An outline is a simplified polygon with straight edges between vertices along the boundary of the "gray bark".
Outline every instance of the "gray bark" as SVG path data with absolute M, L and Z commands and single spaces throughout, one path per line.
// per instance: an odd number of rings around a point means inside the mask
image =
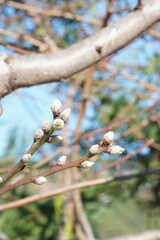
M 61 50 L 56 53 L 46 54 L 21 55 L 15 54 L 11 55 L 3 54 L 0 55 L 0 98 L 8 94 L 17 88 L 30 86 L 49 82 L 60 81 L 73 75 L 73 74 L 83 70 L 107 56 L 111 55 L 128 44 L 140 34 L 157 21 L 160 20 L 160 0 L 147 0 L 141 9 L 132 12 L 122 18 L 117 23 L 112 23 L 108 26 L 92 36 L 81 41 L 64 50 Z

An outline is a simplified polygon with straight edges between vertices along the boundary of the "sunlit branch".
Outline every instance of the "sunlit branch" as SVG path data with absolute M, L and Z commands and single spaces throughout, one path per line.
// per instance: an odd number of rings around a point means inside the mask
M 33 195 L 33 196 L 22 199 L 12 202 L 0 205 L 0 211 L 4 211 L 8 209 L 24 206 L 25 205 L 36 201 L 51 197 L 66 193 L 74 190 L 86 188 L 98 185 L 107 184 L 111 182 L 127 180 L 140 177 L 144 177 L 148 175 L 159 175 L 160 173 L 160 169 L 154 169 L 152 170 L 146 171 L 134 174 L 124 175 L 113 177 L 100 179 L 87 181 L 82 183 L 79 183 L 56 190 L 45 193 L 41 193 Z

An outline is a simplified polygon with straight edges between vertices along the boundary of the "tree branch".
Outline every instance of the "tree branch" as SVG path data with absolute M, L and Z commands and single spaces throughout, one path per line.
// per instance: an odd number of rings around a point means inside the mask
M 119 50 L 128 44 L 151 25 L 160 20 L 160 0 L 148 0 L 141 9 L 132 12 L 122 18 L 117 23 L 112 23 L 107 27 L 90 37 L 64 50 L 61 50 L 56 53 L 46 54 L 21 55 L 15 54 L 16 55 L 1 54 L 0 61 L 0 98 L 8 94 L 17 88 L 30 86 L 57 81 L 67 78 L 76 73 L 85 69 L 95 63 Z
M 154 240 L 158 239 L 156 240 L 160 239 L 160 231 L 158 230 L 150 230 L 152 231 L 148 231 L 141 233 L 133 235 L 126 236 L 113 238 L 107 240 Z
M 128 180 L 133 178 L 142 177 L 149 175 L 154 175 L 152 174 L 159 175 L 160 173 L 160 169 L 153 169 L 155 170 L 151 170 L 138 173 L 134 174 L 125 175 L 113 177 L 111 177 L 100 179 L 92 180 L 80 183 L 74 184 L 70 186 L 64 187 L 57 190 L 49 191 L 50 192 L 36 194 L 32 196 L 22 199 L 8 203 L 0 205 L 0 211 L 2 211 L 13 208 L 20 207 L 27 204 L 40 200 L 51 197 L 66 193 L 72 191 L 79 189 L 91 187 L 97 185 L 106 184 L 111 182 L 116 181 Z
M 11 184 L 7 185 L 0 189 L 0 196 L 4 193 L 10 190 L 18 187 L 29 183 L 34 182 L 35 179 L 41 176 L 45 176 L 45 177 L 59 172 L 69 168 L 78 167 L 80 163 L 84 162 L 85 161 L 95 156 L 89 156 L 91 155 L 87 154 L 85 155 L 79 159 L 75 161 L 68 163 L 62 166 L 54 166 L 48 170 L 44 171 L 41 173 L 31 177 L 24 179 L 18 181 L 18 182 Z M 17 173 L 20 168 L 21 164 L 21 161 L 20 161 L 10 170 L 12 171 L 8 173 L 4 179 L 5 184 L 12 176 L 14 176 L 16 172 Z M 98 153 L 99 154 L 103 151 L 100 149 Z M 4 185 L 2 181 L 1 186 L 3 186 Z

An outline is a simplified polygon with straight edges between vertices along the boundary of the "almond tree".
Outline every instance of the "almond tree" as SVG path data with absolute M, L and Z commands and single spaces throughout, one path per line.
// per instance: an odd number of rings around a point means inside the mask
M 61 99 L 54 99 L 51 109 L 53 116 L 53 122 L 42 118 L 43 125 L 35 131 L 31 145 L 27 152 L 24 152 L 18 162 L 12 164 L 11 168 L 1 170 L 2 174 L 0 178 L 1 185 L 0 194 L 6 197 L 7 203 L 0 205 L 1 211 L 22 206 L 41 199 L 75 190 L 72 196 L 72 208 L 68 203 L 65 207 L 69 209 L 69 214 L 65 217 L 72 219 L 72 228 L 79 239 L 95 239 L 94 235 L 86 216 L 82 203 L 79 189 L 86 187 L 148 175 L 159 174 L 157 163 L 152 168 L 135 174 L 131 173 L 119 176 L 114 175 L 100 179 L 94 179 L 107 169 L 115 166 L 117 171 L 121 163 L 131 158 L 147 147 L 151 148 L 155 154 L 159 154 L 160 148 L 157 139 L 149 139 L 145 133 L 145 128 L 153 123 L 159 125 L 158 105 L 160 101 L 155 95 L 160 93 L 160 88 L 156 85 L 158 70 L 151 73 L 152 80 L 145 81 L 138 77 L 142 71 L 144 76 L 148 76 L 146 68 L 137 61 L 131 66 L 129 59 L 129 52 L 123 55 L 128 58 L 128 63 L 123 59 L 120 63 L 119 58 L 122 48 L 125 53 L 127 47 L 137 44 L 137 49 L 141 48 L 137 42 L 141 40 L 145 40 L 145 36 L 150 36 L 149 41 L 155 44 L 155 50 L 159 37 L 160 4 L 159 0 L 147 0 L 143 2 L 138 1 L 133 8 L 130 5 L 120 8 L 116 0 L 107 1 L 106 13 L 99 17 L 99 8 L 96 12 L 97 19 L 91 11 L 92 19 L 76 13 L 85 7 L 84 3 L 79 2 L 80 6 L 65 2 L 63 7 L 57 6 L 54 1 L 47 4 L 33 1 L 33 5 L 14 1 L 2 2 L 2 20 L 7 26 L 0 28 L 1 42 L 5 49 L 5 53 L 0 53 L 0 95 L 2 99 L 1 113 L 3 118 L 3 100 L 5 96 L 11 93 L 17 94 L 17 89 L 42 84 L 59 82 L 58 91 L 54 93 L 61 96 L 65 95 L 65 104 L 61 104 Z M 38 194 L 12 202 L 7 201 L 7 194 L 11 190 L 27 184 L 46 185 L 49 176 L 64 171 L 64 187 L 45 193 Z M 87 177 L 87 181 L 82 181 L 85 170 L 90 168 L 94 169 L 95 163 L 99 161 L 98 157 L 106 153 L 111 155 L 123 153 L 127 146 L 114 143 L 114 133 L 118 142 L 123 143 L 123 139 L 130 138 L 134 141 L 143 141 L 142 145 L 137 147 L 135 151 L 130 152 L 110 163 L 105 165 L 98 171 L 93 171 L 91 177 Z M 60 152 L 67 149 L 67 154 L 61 156 L 55 161 L 50 163 L 53 157 L 45 159 L 32 165 L 32 156 L 45 144 L 56 144 L 62 141 Z M 27 17 L 31 17 L 34 27 L 29 34 L 24 27 L 20 33 L 15 27 L 15 23 L 20 23 Z M 58 18 L 61 24 L 70 20 L 67 30 L 71 26 L 69 34 L 60 35 L 54 26 Z M 114 98 L 119 97 L 120 91 L 131 96 L 123 105 L 122 109 L 114 107 Z M 72 111 L 77 122 L 74 132 L 68 131 L 67 122 Z M 96 113 L 91 121 L 90 128 L 86 129 L 82 120 L 90 117 L 92 111 Z M 64 48 L 65 38 L 74 35 L 75 43 Z M 63 227 L 59 227 L 58 239 L 68 239 Z M 10 7 L 15 13 L 7 17 L 5 7 Z M 114 110 L 112 114 L 105 107 L 110 101 Z M 140 107 L 146 99 L 151 99 L 151 104 Z M 136 85 L 124 87 L 126 79 Z M 64 130 L 64 138 L 54 132 Z M 101 127 L 97 128 L 91 125 L 97 122 L 101 123 Z M 82 141 L 86 141 L 85 151 L 87 150 L 86 154 L 82 154 L 84 147 Z M 43 171 L 36 171 L 43 165 L 48 167 Z M 5 37 L 16 38 L 15 42 L 10 41 Z M 67 194 L 64 202 L 70 202 Z M 77 24 L 75 35 L 73 23 Z M 62 88 L 68 84 L 69 91 Z M 91 3 L 85 8 L 92 9 Z M 30 44 L 26 49 L 26 42 Z M 122 81 L 117 83 L 117 79 Z M 76 98 L 81 98 L 77 102 Z M 9 50 L 13 52 L 8 54 Z

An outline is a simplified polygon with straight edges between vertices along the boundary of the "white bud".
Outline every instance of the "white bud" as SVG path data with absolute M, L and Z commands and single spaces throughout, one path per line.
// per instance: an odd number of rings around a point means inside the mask
M 93 145 L 92 145 L 89 150 L 90 153 L 94 155 L 96 155 L 97 154 L 99 149 L 99 145 L 97 144 Z
M 2 177 L 0 177 L 0 183 L 4 182 L 3 181 Z
M 47 142 L 49 143 L 56 144 L 62 140 L 64 138 L 61 136 L 57 135 L 53 135 L 51 136 L 50 136 Z
M 109 144 L 113 142 L 114 136 L 114 132 L 112 131 L 107 132 L 103 137 L 103 139 L 102 144 L 103 142 L 104 141 Z
M 55 115 L 59 115 L 61 113 L 62 109 L 62 104 L 57 98 L 52 104 L 51 109 L 53 114 Z
M 26 154 L 22 157 L 21 161 L 24 163 L 28 163 L 29 162 L 31 158 L 31 154 Z
M 59 166 L 63 166 L 66 162 L 67 156 L 63 155 L 65 156 L 61 156 L 56 162 L 56 165 Z
M 81 163 L 80 163 L 79 167 L 82 168 L 88 168 L 92 167 L 95 163 L 96 162 L 89 161 L 85 161 Z
M 49 133 L 50 129 L 51 129 L 50 122 L 49 120 L 45 120 L 43 124 L 42 125 L 42 129 L 44 133 L 45 134 Z
M 47 182 L 47 179 L 45 177 L 41 176 L 37 177 L 34 181 L 35 184 L 40 185 L 41 185 Z
M 65 109 L 60 115 L 60 116 L 63 120 L 65 123 L 67 121 L 70 115 L 71 111 L 71 109 L 69 108 Z
M 61 119 L 55 119 L 53 122 L 52 127 L 53 125 L 54 130 L 59 131 L 63 129 L 64 125 L 64 121 Z
M 124 152 L 125 150 L 125 149 L 117 145 L 114 145 L 112 146 L 107 149 L 107 153 L 112 154 L 120 154 Z
M 39 140 L 43 135 L 43 132 L 41 128 L 40 128 L 36 130 L 34 134 L 34 141 L 35 141 Z

